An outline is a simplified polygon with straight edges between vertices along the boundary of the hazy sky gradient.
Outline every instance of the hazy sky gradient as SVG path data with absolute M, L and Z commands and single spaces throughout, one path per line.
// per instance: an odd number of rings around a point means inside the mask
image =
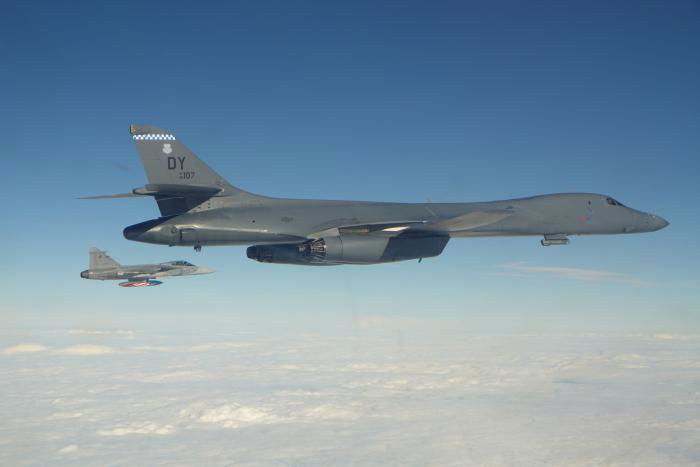
M 4 220 L 5 265 L 11 272 L 3 283 L 2 315 L 12 323 L 33 321 L 38 311 L 78 322 L 89 317 L 105 322 L 147 318 L 155 310 L 173 315 L 216 312 L 249 314 L 265 322 L 323 312 L 351 316 L 364 312 L 458 320 L 465 329 L 500 331 L 562 330 L 567 331 L 700 332 L 700 254 L 698 204 L 700 200 L 700 74 L 698 2 L 261 2 L 215 3 L 119 1 L 107 4 L 8 3 L 0 19 L 3 103 L 0 119 L 6 179 L 0 190 L 6 201 Z M 441 257 L 426 261 L 369 267 L 307 268 L 258 264 L 247 259 L 243 248 L 204 248 L 203 253 L 128 242 L 121 236 L 122 227 L 159 215 L 152 200 L 77 201 L 78 196 L 125 192 L 146 182 L 127 128 L 131 122 L 166 127 L 232 183 L 253 192 L 289 197 L 408 201 L 474 201 L 572 191 L 609 193 L 632 207 L 663 215 L 672 225 L 658 234 L 573 239 L 568 247 L 541 248 L 536 238 L 453 240 Z M 124 264 L 183 258 L 218 270 L 210 276 L 168 280 L 162 287 L 134 291 L 79 279 L 90 246 L 102 247 Z M 564 274 L 558 268 L 620 273 L 623 281 L 602 274 Z

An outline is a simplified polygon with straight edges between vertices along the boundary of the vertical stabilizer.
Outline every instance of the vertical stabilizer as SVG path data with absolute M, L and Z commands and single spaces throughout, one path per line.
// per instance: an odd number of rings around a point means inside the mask
M 212 194 L 203 194 L 202 189 L 213 189 L 217 197 L 232 197 L 239 201 L 247 201 L 262 198 L 233 186 L 201 160 L 169 131 L 149 125 L 130 125 L 130 131 L 149 182 L 147 188 L 157 191 L 163 191 L 165 195 L 156 195 L 156 200 L 163 216 L 175 215 L 186 212 L 211 198 Z
M 93 247 L 90 249 L 89 260 L 89 269 L 107 269 L 116 268 L 120 267 L 120 264 L 111 258 L 106 252 Z
M 142 125 L 130 125 L 130 132 L 136 144 L 138 152 L 150 184 L 157 185 L 190 185 L 216 187 L 222 189 L 221 195 L 231 195 L 250 194 L 233 186 L 201 160 L 169 131 L 152 126 Z

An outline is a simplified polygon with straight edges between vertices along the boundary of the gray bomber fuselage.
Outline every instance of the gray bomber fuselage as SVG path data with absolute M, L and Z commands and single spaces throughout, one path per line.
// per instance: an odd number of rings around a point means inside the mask
M 650 232 L 669 225 L 661 217 L 628 208 L 607 195 L 584 193 L 564 193 L 488 202 L 464 203 L 407 203 L 286 199 L 261 196 L 237 188 L 213 170 L 169 131 L 149 125 L 131 125 L 130 130 L 149 182 L 127 193 L 88 197 L 93 199 L 154 197 L 162 217 L 129 226 L 122 232 L 128 240 L 172 246 L 192 246 L 197 250 L 204 246 L 251 245 L 246 253 L 249 258 L 268 263 L 309 265 L 370 264 L 428 258 L 440 255 L 450 238 L 498 236 L 544 236 L 541 242 L 544 246 L 568 244 L 568 235 L 616 234 Z
M 142 242 L 175 246 L 270 244 L 303 241 L 324 230 L 339 225 L 359 225 L 390 221 L 394 222 L 415 221 L 423 222 L 426 234 L 440 234 L 450 237 L 573 235 L 615 234 L 649 232 L 661 229 L 668 224 L 663 218 L 618 204 L 610 204 L 611 198 L 605 195 L 582 193 L 544 195 L 500 201 L 469 203 L 400 203 L 262 198 L 258 201 L 235 202 L 221 199 L 223 207 L 156 219 L 127 227 L 123 235 L 128 239 Z M 474 227 L 462 231 L 437 227 L 442 222 L 474 212 L 483 212 L 488 210 L 511 211 L 511 215 L 487 225 Z M 412 233 L 420 232 L 422 226 L 412 227 Z

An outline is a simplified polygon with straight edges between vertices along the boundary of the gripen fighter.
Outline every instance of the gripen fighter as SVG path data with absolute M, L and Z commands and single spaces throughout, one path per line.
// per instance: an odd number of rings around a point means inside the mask
M 587 193 L 552 194 L 498 201 L 467 203 L 406 203 L 287 199 L 267 197 L 244 191 L 232 185 L 203 162 L 170 132 L 153 126 L 133 125 L 129 129 L 148 177 L 148 184 L 125 194 L 90 197 L 89 199 L 135 197 L 153 197 L 160 209 L 161 217 L 126 227 L 123 233 L 128 240 L 172 246 L 190 246 L 199 252 L 203 246 L 248 245 L 247 256 L 260 262 L 305 265 L 372 264 L 434 257 L 441 253 L 451 238 L 510 236 L 539 236 L 543 246 L 568 244 L 570 235 L 624 234 L 658 231 L 669 224 L 659 216 L 635 210 L 606 195 Z
M 123 287 L 142 287 L 159 285 L 163 282 L 153 279 L 157 278 L 192 275 L 208 274 L 214 272 L 213 270 L 196 266 L 186 261 L 179 260 L 156 264 L 126 265 L 121 265 L 103 251 L 93 247 L 89 253 L 89 269 L 85 270 L 80 273 L 81 278 L 97 280 L 125 280 L 118 284 Z

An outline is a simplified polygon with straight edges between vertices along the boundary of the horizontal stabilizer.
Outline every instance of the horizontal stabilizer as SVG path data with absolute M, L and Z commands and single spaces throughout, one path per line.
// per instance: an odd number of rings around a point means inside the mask
M 167 216 L 180 214 L 189 210 L 215 196 L 219 195 L 224 190 L 220 187 L 215 186 L 193 185 L 169 184 L 147 184 L 145 187 L 137 188 L 130 193 L 107 195 L 92 196 L 78 198 L 91 200 L 102 199 L 130 198 L 148 196 L 154 197 L 158 204 L 162 215 Z
M 147 184 L 145 187 L 137 188 L 130 193 L 126 193 L 109 195 L 103 195 L 80 197 L 77 199 L 100 199 L 129 198 L 143 196 L 165 196 L 165 195 L 182 197 L 191 196 L 199 196 L 210 197 L 215 196 L 223 191 L 222 188 L 213 186 L 191 185 L 167 184 Z
M 148 195 L 152 196 L 161 195 L 198 196 L 204 196 L 211 197 L 221 193 L 223 189 L 217 186 L 195 185 L 171 184 L 148 184 L 143 188 L 135 189 L 133 192 L 138 195 Z
M 80 197 L 77 199 L 84 199 L 88 200 L 99 199 L 105 199 L 128 198 L 133 198 L 141 196 L 142 195 L 138 194 L 131 192 L 133 193 L 128 193 L 108 195 L 100 195 L 94 196 Z

